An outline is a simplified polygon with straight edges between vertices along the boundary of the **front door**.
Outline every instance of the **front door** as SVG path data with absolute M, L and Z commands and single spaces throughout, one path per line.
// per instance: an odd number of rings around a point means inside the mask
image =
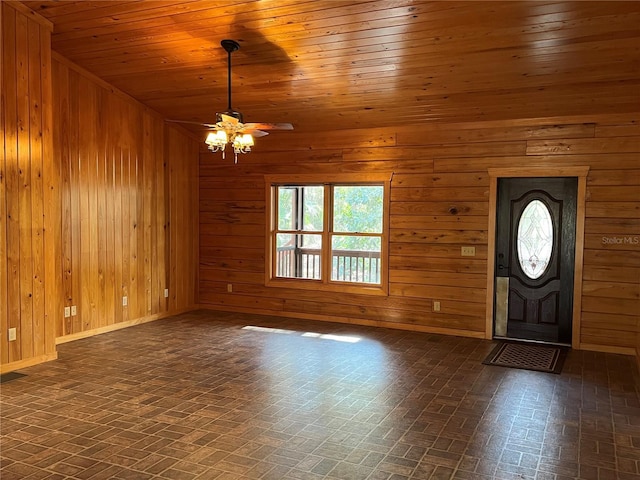
M 575 245 L 577 178 L 499 178 L 498 190 L 496 245 L 495 257 L 496 261 L 494 336 L 515 339 L 565 344 L 571 344 Z

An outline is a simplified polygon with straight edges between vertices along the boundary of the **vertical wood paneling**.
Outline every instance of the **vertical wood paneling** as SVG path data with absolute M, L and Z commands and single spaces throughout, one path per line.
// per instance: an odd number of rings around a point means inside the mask
M 32 229 L 31 245 L 32 257 L 32 328 L 33 338 L 27 341 L 34 346 L 29 356 L 42 356 L 45 352 L 44 340 L 45 332 L 45 320 L 44 263 L 44 202 L 43 165 L 43 139 L 42 132 L 43 128 L 42 97 L 41 58 L 40 25 L 34 22 L 28 22 L 28 29 L 29 108 L 30 116 L 29 120 L 30 128 L 30 162 Z
M 123 249 L 123 221 L 124 223 L 122 199 L 124 193 L 122 184 L 123 170 L 123 152 L 120 146 L 114 145 L 114 168 L 113 191 L 112 193 L 114 216 L 114 289 L 113 296 L 111 300 L 114 305 L 114 313 L 113 322 L 116 324 L 122 322 L 124 318 L 123 311 L 121 307 L 121 300 L 123 293 L 124 258 Z M 120 113 L 116 106 L 114 114 Z
M 151 281 L 151 315 L 167 310 L 164 296 L 165 282 L 165 265 L 164 252 L 166 244 L 164 234 L 166 229 L 164 223 L 164 210 L 165 206 L 164 197 L 164 162 L 164 154 L 162 158 L 154 158 L 154 162 L 151 170 L 152 174 L 149 179 L 154 194 L 151 195 L 151 227 L 150 236 L 156 241 L 151 241 L 150 265 L 152 270 Z M 157 146 L 162 145 L 164 150 L 163 132 L 162 125 L 153 124 L 151 144 Z
M 173 199 L 169 216 L 170 234 L 169 246 L 171 270 L 169 287 L 170 293 L 170 300 L 169 304 L 171 309 L 179 309 L 188 308 L 196 303 L 197 283 L 197 277 L 191 266 L 198 263 L 198 230 L 191 227 L 198 224 L 198 164 L 183 164 L 180 160 L 183 151 L 187 151 L 197 156 L 197 145 L 191 141 L 186 142 L 184 137 L 171 129 L 165 129 L 169 136 L 166 145 L 169 170 L 169 195 Z M 193 192 L 189 196 L 177 194 L 180 192 Z
M 20 311 L 20 326 L 18 334 L 21 358 L 28 358 L 33 357 L 33 263 L 32 238 L 34 234 L 32 219 L 31 190 L 31 165 L 32 161 L 30 147 L 31 140 L 29 79 L 28 20 L 23 14 L 17 14 L 16 19 L 16 55 L 18 146 L 17 156 L 18 192 L 19 215 L 21 227 L 19 233 L 19 248 L 20 264 L 19 287 Z
M 640 237 L 640 182 L 637 174 L 640 143 L 633 141 L 632 116 L 619 122 L 595 115 L 586 123 L 576 124 L 558 119 L 492 122 L 376 129 L 376 138 L 397 139 L 394 146 L 388 141 L 374 141 L 368 131 L 322 132 L 322 140 L 313 134 L 292 132 L 261 138 L 251 154 L 241 157 L 237 166 L 221 159 L 219 154 L 201 153 L 200 173 L 200 303 L 222 309 L 258 312 L 476 336 L 485 336 L 488 236 L 490 206 L 488 169 L 510 167 L 525 173 L 532 167 L 588 166 L 584 251 L 582 309 L 576 347 L 634 353 L 638 347 L 637 328 L 640 309 L 640 246 L 632 239 Z M 297 291 L 264 287 L 264 259 L 253 248 L 263 246 L 265 211 L 263 188 L 258 181 L 268 173 L 344 173 L 384 171 L 394 172 L 391 188 L 390 247 L 390 295 L 386 298 Z M 476 257 L 461 257 L 461 246 L 476 246 Z M 605 245 L 605 236 L 624 238 L 621 245 Z M 441 301 L 441 312 L 432 312 L 432 301 Z M 335 147 L 343 142 L 341 154 L 336 156 Z M 322 141 L 333 150 L 322 152 Z M 233 283 L 233 292 L 227 292 L 227 283 Z
M 68 72 L 69 84 L 69 92 L 61 92 L 61 88 L 56 85 L 55 91 L 69 98 L 70 107 L 68 111 L 69 118 L 56 119 L 59 125 L 68 124 L 69 128 L 68 136 L 61 139 L 68 142 L 69 157 L 61 157 L 62 168 L 66 169 L 68 163 L 71 174 L 68 194 L 71 198 L 71 235 L 65 235 L 63 229 L 63 244 L 68 244 L 72 250 L 71 255 L 71 263 L 69 267 L 72 289 L 65 305 L 69 307 L 76 305 L 79 313 L 69 319 L 70 329 L 64 331 L 65 335 L 83 330 L 82 319 L 84 315 L 82 299 L 82 288 L 85 271 L 74 269 L 73 266 L 81 264 L 81 255 L 80 241 L 84 224 L 81 215 L 81 204 L 83 188 L 79 188 L 82 171 L 80 162 L 79 139 L 80 105 L 80 95 L 72 93 L 79 92 L 80 76 L 62 66 L 55 70 L 59 73 Z M 56 154 L 60 146 L 56 143 Z M 63 197 L 67 192 L 63 189 L 62 193 Z M 74 184 L 77 188 L 70 188 Z
M 56 109 L 55 116 L 61 120 L 58 126 L 54 131 L 54 142 L 58 147 L 59 159 L 66 159 L 60 162 L 61 212 L 61 231 L 71 231 L 73 227 L 72 221 L 71 178 L 72 165 L 69 157 L 70 131 L 68 122 L 69 116 L 69 98 L 67 94 L 69 90 L 69 79 L 68 70 L 60 71 L 59 64 L 54 64 L 53 69 L 61 88 L 54 91 L 54 108 Z M 72 265 L 72 254 L 71 235 L 66 235 L 61 240 L 62 283 L 61 292 L 65 306 L 71 305 L 73 300 L 72 295 L 73 290 L 71 273 Z M 60 322 L 55 322 L 57 337 L 72 331 L 71 316 Z
M 115 226 L 116 222 L 120 221 L 120 217 L 115 217 L 115 165 L 117 161 L 114 146 L 106 140 L 105 145 L 106 159 L 105 163 L 104 200 L 105 219 L 104 238 L 105 247 L 104 268 L 104 297 L 105 301 L 104 314 L 104 325 L 111 325 L 115 323 L 117 298 L 116 293 Z M 107 103 L 103 107 L 104 116 L 109 117 L 112 113 Z M 105 96 L 105 92 L 101 93 Z
M 4 10 L 0 5 L 0 102 L 0 127 L 2 131 L 0 135 L 0 151 L 2 154 L 0 158 L 0 258 L 8 260 L 7 251 L 7 237 L 6 178 L 7 166 L 6 159 L 7 155 L 6 144 L 6 131 L 5 113 L 8 113 L 5 109 L 6 99 L 4 71 L 5 65 L 5 60 L 4 37 L 6 28 L 4 20 L 5 16 Z M 7 275 L 8 261 L 3 260 L 0 264 L 0 365 L 8 363 L 7 332 L 8 324 Z
M 198 241 L 198 148 L 195 141 L 172 127 L 166 127 L 159 116 L 63 59 L 50 53 L 50 30 L 3 2 L 2 7 L 2 159 L 0 166 L 0 359 L 2 372 L 55 357 L 55 342 L 78 338 L 152 319 L 192 307 L 196 300 Z M 170 282 L 176 287 L 171 306 L 163 293 Z M 7 342 L 8 328 L 17 328 L 17 342 Z M 64 306 L 77 308 L 77 315 L 64 319 Z M 174 214 L 177 232 L 171 233 L 170 213 Z M 128 306 L 122 307 L 122 295 L 128 296 Z M 177 266 L 166 263 L 172 259 L 181 263 Z M 169 280 L 173 273 L 179 278 Z
M 52 276 L 53 269 L 59 266 L 59 239 L 54 235 L 61 230 L 56 224 L 60 222 L 57 168 L 51 155 L 51 116 L 52 102 L 50 48 L 50 31 L 48 27 L 14 8 L 11 4 L 2 3 L 0 7 L 2 27 L 2 109 L 3 125 L 0 204 L 0 255 L 3 259 L 0 277 L 0 329 L 0 360 L 2 372 L 8 364 L 23 366 L 55 357 L 55 333 L 52 322 L 49 326 L 61 278 Z M 7 335 L 10 328 L 16 328 L 17 340 L 9 343 Z
M 151 222 L 152 210 L 154 207 L 152 200 L 153 194 L 153 182 L 154 176 L 153 172 L 155 168 L 154 162 L 152 138 L 153 125 L 154 121 L 147 113 L 143 118 L 143 170 L 142 175 L 143 209 L 142 221 L 143 229 L 143 247 L 142 252 L 144 256 L 143 260 L 140 264 L 142 267 L 142 276 L 144 283 L 144 317 L 152 314 L 152 278 L 151 257 L 152 253 Z
M 51 52 L 51 31 L 48 27 L 40 30 L 40 36 L 42 101 L 41 108 L 43 119 L 42 129 L 44 196 L 44 246 L 45 250 L 44 269 L 45 302 L 44 341 L 45 358 L 52 358 L 56 356 L 55 352 L 56 324 L 64 303 L 60 288 L 60 274 L 62 266 L 61 258 L 60 181 L 60 160 L 54 156 L 53 141 L 53 113 L 54 105 L 52 83 L 53 82 Z
M 96 253 L 96 268 L 97 287 L 96 309 L 97 313 L 96 322 L 99 328 L 108 324 L 106 302 L 106 286 L 105 277 L 107 269 L 106 262 L 106 233 L 108 229 L 106 218 L 106 204 L 105 191 L 107 186 L 106 181 L 106 173 L 108 153 L 105 138 L 106 127 L 104 119 L 107 114 L 106 104 L 103 100 L 105 92 L 101 89 L 96 87 L 95 109 L 96 113 L 93 123 L 96 129 L 96 139 L 97 155 L 95 200 L 96 208 L 94 212 L 95 218 L 93 224 L 97 226 L 95 245 Z
M 56 123 L 71 130 L 67 135 L 55 133 L 60 142 L 55 145 L 62 161 L 63 182 L 64 214 L 61 221 L 72 226 L 62 231 L 63 245 L 72 251 L 65 254 L 65 288 L 72 289 L 66 296 L 67 306 L 77 306 L 78 315 L 69 321 L 60 318 L 58 328 L 63 334 L 59 342 L 134 323 L 191 307 L 195 304 L 197 247 L 192 243 L 198 232 L 197 185 L 198 149 L 196 141 L 171 127 L 165 127 L 162 119 L 139 104 L 116 92 L 60 57 L 55 57 L 54 84 L 61 105 L 55 105 Z M 167 274 L 177 275 L 172 292 L 173 303 L 168 305 L 163 293 L 167 283 Z M 175 228 L 167 222 L 167 210 L 176 216 Z M 127 305 L 123 307 L 123 296 L 127 296 Z M 179 264 L 166 264 L 167 258 Z M 173 241 L 166 241 L 170 230 Z M 167 182 L 171 187 L 167 196 Z
M 20 305 L 18 301 L 20 293 L 19 287 L 20 261 L 20 254 L 19 250 L 20 242 L 19 231 L 20 227 L 19 204 L 16 197 L 19 189 L 18 176 L 18 154 L 17 89 L 16 64 L 18 60 L 16 53 L 16 16 L 20 15 L 12 9 L 3 4 L 0 8 L 3 8 L 3 83 L 5 128 L 4 133 L 5 138 L 6 216 L 6 252 L 7 284 L 2 303 L 7 304 L 7 329 L 20 327 Z M 20 345 L 19 341 L 8 343 L 7 332 L 3 330 L 2 335 L 3 340 L 2 345 L 7 362 L 20 360 Z
M 129 320 L 138 318 L 138 265 L 137 261 L 138 249 L 138 234 L 139 230 L 138 213 L 138 197 L 140 193 L 137 188 L 138 166 L 139 156 L 136 148 L 129 151 L 129 169 L 127 178 L 129 218 L 129 222 L 126 232 L 128 233 L 129 251 L 128 301 L 128 309 Z M 137 120 L 133 128 L 134 139 L 138 140 L 139 136 L 135 133 L 140 124 Z
M 95 177 L 94 173 L 96 152 L 88 149 L 92 143 L 89 113 L 90 104 L 86 101 L 91 98 L 91 89 L 89 84 L 78 75 L 78 116 L 76 120 L 78 131 L 78 154 L 75 160 L 78 165 L 79 214 L 78 219 L 80 226 L 80 235 L 77 239 L 78 243 L 78 253 L 82 267 L 81 291 L 76 295 L 78 302 L 78 307 L 81 313 L 77 318 L 81 323 L 81 330 L 89 329 L 94 322 L 94 305 L 93 301 L 94 293 L 92 286 L 94 276 L 91 252 L 91 233 L 92 219 L 91 198 L 95 189 Z

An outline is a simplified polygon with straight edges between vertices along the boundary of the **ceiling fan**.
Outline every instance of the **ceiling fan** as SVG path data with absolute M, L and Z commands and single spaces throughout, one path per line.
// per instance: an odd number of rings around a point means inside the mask
M 236 111 L 232 108 L 231 101 L 232 92 L 231 87 L 231 54 L 240 48 L 239 42 L 228 39 L 221 40 L 221 45 L 228 54 L 228 105 L 226 111 L 216 113 L 216 123 L 202 123 L 193 121 L 167 120 L 171 122 L 200 125 L 214 130 L 209 133 L 205 142 L 212 152 L 222 151 L 222 156 L 224 160 L 226 144 L 232 144 L 234 151 L 234 163 L 237 163 L 237 153 L 249 153 L 254 143 L 252 139 L 268 135 L 265 130 L 293 130 L 293 125 L 289 123 L 244 123 L 242 113 Z

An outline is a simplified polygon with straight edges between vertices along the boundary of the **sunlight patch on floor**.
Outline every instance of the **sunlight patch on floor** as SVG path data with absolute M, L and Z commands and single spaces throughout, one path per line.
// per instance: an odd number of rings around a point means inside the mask
M 347 335 L 329 334 L 324 334 L 313 332 L 309 332 L 301 333 L 296 331 L 276 328 L 253 326 L 249 325 L 243 327 L 241 329 L 261 332 L 285 334 L 289 335 L 292 334 L 299 335 L 303 337 L 319 338 L 329 340 L 348 343 L 356 343 L 360 341 L 361 337 Z

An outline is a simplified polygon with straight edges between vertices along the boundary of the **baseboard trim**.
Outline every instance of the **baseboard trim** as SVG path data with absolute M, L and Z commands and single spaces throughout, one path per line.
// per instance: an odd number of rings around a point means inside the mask
M 416 325 L 346 317 L 340 317 L 325 315 L 310 314 L 291 312 L 276 311 L 260 309 L 261 310 L 241 307 L 231 307 L 227 305 L 220 305 L 200 304 L 199 308 L 203 310 L 207 310 L 236 313 L 243 313 L 301 319 L 346 324 L 350 324 L 400 330 L 456 336 L 463 337 L 485 339 L 485 331 L 479 332 L 422 325 Z
M 10 372 L 24 368 L 30 367 L 38 364 L 58 359 L 57 351 L 53 353 L 42 355 L 1 365 L 0 366 L 0 374 L 4 374 Z
M 105 333 L 107 333 L 134 326 L 154 321 L 192 311 L 198 308 L 195 306 L 170 312 L 165 312 L 135 319 L 89 330 L 59 337 L 56 338 L 56 345 L 58 345 L 77 340 L 86 338 Z

